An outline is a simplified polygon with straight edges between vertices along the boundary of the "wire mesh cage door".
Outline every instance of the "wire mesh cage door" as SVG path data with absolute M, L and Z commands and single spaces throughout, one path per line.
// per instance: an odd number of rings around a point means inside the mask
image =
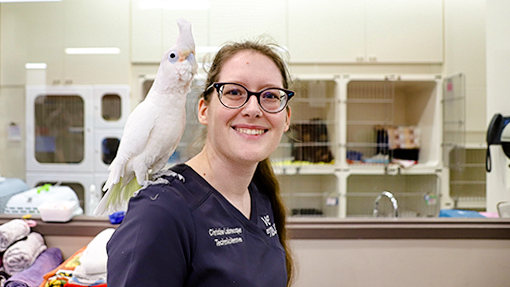
M 347 160 L 349 164 L 380 164 L 389 162 L 389 151 L 387 127 L 394 125 L 395 95 L 395 86 L 393 81 L 353 81 L 348 84 L 347 97 Z
M 289 103 L 292 113 L 290 130 L 283 136 L 278 148 L 272 157 L 273 162 L 284 165 L 333 164 L 335 157 L 337 123 L 336 114 L 336 100 L 335 93 L 336 83 L 333 79 L 329 80 L 315 80 L 295 80 L 293 86 L 296 96 Z
M 460 172 L 461 172 L 466 161 L 465 146 L 465 76 L 461 73 L 445 78 L 443 84 L 443 163 L 447 165 L 450 169 L 455 169 Z

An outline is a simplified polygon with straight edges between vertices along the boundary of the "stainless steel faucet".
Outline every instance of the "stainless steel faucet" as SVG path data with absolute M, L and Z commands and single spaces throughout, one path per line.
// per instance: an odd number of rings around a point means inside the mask
M 383 196 L 385 196 L 389 198 L 392 204 L 394 213 L 394 217 L 398 217 L 398 204 L 396 199 L 392 193 L 388 191 L 383 191 L 376 199 L 374 203 L 373 216 L 375 217 L 379 217 L 379 212 L 378 208 L 379 202 Z

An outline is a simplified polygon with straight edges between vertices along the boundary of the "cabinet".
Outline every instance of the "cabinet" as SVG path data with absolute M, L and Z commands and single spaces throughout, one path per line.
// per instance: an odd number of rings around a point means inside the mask
M 294 80 L 295 97 L 289 102 L 292 110 L 291 129 L 283 138 L 272 158 L 274 169 L 281 183 L 282 195 L 293 215 L 298 216 L 356 217 L 361 216 L 372 216 L 375 198 L 385 190 L 393 193 L 399 204 L 400 217 L 436 217 L 440 210 L 442 167 L 442 77 L 435 75 L 345 75 L 324 76 L 297 76 Z M 411 134 L 397 137 L 402 141 L 398 146 L 391 140 L 390 131 L 399 127 Z M 384 205 L 382 200 L 380 209 L 388 209 L 388 202 Z M 407 140 L 413 141 L 413 146 L 406 146 Z M 379 214 L 390 214 L 387 210 Z
M 285 0 L 244 1 L 241 3 L 235 0 L 219 0 L 211 1 L 210 9 L 195 9 L 191 10 L 175 9 L 146 9 L 140 5 L 141 0 L 131 0 L 132 14 L 132 41 L 132 51 L 131 60 L 136 63 L 147 63 L 160 62 L 163 53 L 175 43 L 178 35 L 177 19 L 183 18 L 192 23 L 193 34 L 195 42 L 198 62 L 202 62 L 204 57 L 225 43 L 233 41 L 252 40 L 263 34 L 270 35 L 273 41 L 281 45 L 286 45 L 286 25 Z
M 2 63 L 1 84 L 25 85 L 25 63 L 46 63 L 46 84 L 51 85 L 92 84 L 129 84 L 130 61 L 129 57 L 129 3 L 124 1 L 106 0 L 67 0 L 69 1 L 42 3 L 24 3 L 2 4 L 1 16 L 2 44 Z M 120 54 L 98 55 L 73 55 L 64 53 L 66 48 L 98 48 L 104 48 L 116 47 L 120 49 Z
M 443 9 L 441 0 L 425 1 L 416 1 L 394 0 L 387 1 L 367 0 L 362 1 L 350 0 L 334 1 L 322 0 L 314 1 L 294 0 L 288 2 L 289 29 L 288 34 L 288 47 L 292 57 L 291 61 L 297 63 L 441 63 L 443 59 Z M 324 30 L 328 31 L 329 37 L 324 37 Z
M 26 179 L 29 186 L 33 187 L 47 183 L 68 185 L 77 193 L 82 207 L 86 214 L 92 214 L 94 207 L 94 200 L 100 198 L 101 189 L 108 176 L 108 167 L 116 154 L 130 110 L 129 86 L 124 85 L 72 85 L 68 86 L 26 86 L 26 152 Z

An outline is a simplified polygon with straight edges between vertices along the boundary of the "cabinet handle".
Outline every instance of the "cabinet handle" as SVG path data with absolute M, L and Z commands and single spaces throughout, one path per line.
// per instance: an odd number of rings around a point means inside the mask
M 375 56 L 369 56 L 369 62 L 376 62 L 377 61 L 377 57 Z
M 71 85 L 73 83 L 72 79 L 68 79 L 66 80 L 65 81 L 66 86 L 67 85 Z
M 62 82 L 58 79 L 54 79 L 52 83 L 54 84 L 52 85 L 58 85 Z
M 363 62 L 364 61 L 364 57 L 362 56 L 357 56 L 356 59 L 357 62 Z

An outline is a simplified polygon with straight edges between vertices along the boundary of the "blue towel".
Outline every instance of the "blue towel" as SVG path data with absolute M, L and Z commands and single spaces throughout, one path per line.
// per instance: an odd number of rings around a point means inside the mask
M 450 209 L 441 209 L 439 215 L 439 217 L 447 217 L 466 218 L 485 218 L 484 216 L 479 213 L 475 211 L 466 210 Z

